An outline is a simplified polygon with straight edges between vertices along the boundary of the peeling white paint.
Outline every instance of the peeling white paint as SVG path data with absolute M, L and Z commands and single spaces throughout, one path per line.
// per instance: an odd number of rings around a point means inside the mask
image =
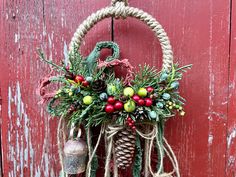
M 212 145 L 213 141 L 214 138 L 212 134 L 209 134 L 208 139 L 208 145 Z
M 25 176 L 24 172 L 24 168 L 29 168 L 30 172 L 30 177 L 52 176 L 56 176 L 53 168 L 50 168 L 51 155 L 49 154 L 49 150 L 50 144 L 49 146 L 50 133 L 48 117 L 47 116 L 43 116 L 43 112 L 41 113 L 44 118 L 44 128 L 45 136 L 42 144 L 36 144 L 36 146 L 33 146 L 32 142 L 36 142 L 32 140 L 35 134 L 34 130 L 36 129 L 31 129 L 30 124 L 30 118 L 26 111 L 27 106 L 24 102 L 22 96 L 22 92 L 19 80 L 16 84 L 8 88 L 8 102 L 9 130 L 7 134 L 9 142 L 8 146 L 8 150 L 6 155 L 9 161 L 12 162 L 12 166 L 11 170 L 8 174 L 8 176 L 13 177 L 18 176 L 23 177 Z M 35 155 L 39 153 L 41 155 Z
M 228 136 L 227 139 L 227 147 L 229 148 L 231 145 L 233 139 L 236 138 L 236 128 L 234 128 Z
M 11 87 L 8 87 L 8 116 L 11 120 L 11 104 L 12 96 Z
M 14 42 L 17 43 L 19 42 L 20 38 L 20 34 L 18 33 L 19 34 L 15 34 L 14 37 L 15 38 Z

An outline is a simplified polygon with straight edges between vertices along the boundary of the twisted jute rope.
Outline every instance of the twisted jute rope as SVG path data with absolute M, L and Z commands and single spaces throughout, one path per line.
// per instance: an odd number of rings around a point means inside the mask
M 83 39 L 90 29 L 96 24 L 106 18 L 110 17 L 121 18 L 132 17 L 140 20 L 144 22 L 155 34 L 155 35 L 159 40 L 162 49 L 163 59 L 163 63 L 162 68 L 167 71 L 171 70 L 171 69 L 173 62 L 173 54 L 169 39 L 165 31 L 161 25 L 157 20 L 147 13 L 137 8 L 127 6 L 127 2 L 121 2 L 116 0 L 112 0 L 112 6 L 107 7 L 103 8 L 92 14 L 85 20 L 82 23 L 77 29 L 70 43 L 69 48 L 69 52 L 73 54 L 73 52 L 78 50 L 80 47 L 82 43 Z

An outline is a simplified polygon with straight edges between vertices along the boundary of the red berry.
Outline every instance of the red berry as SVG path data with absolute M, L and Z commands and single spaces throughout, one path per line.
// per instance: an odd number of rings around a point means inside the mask
M 150 86 L 145 89 L 150 93 L 152 93 L 154 90 L 154 88 Z
M 145 101 L 143 99 L 139 99 L 141 100 L 137 100 L 139 101 L 137 102 L 139 106 L 144 106 L 145 105 Z
M 145 98 L 145 105 L 146 107 L 150 107 L 153 103 L 152 99 L 150 98 Z
M 134 126 L 131 127 L 133 128 L 131 129 L 136 130 L 136 127 Z
M 114 97 L 108 97 L 107 102 L 110 104 L 114 104 L 116 100 L 115 99 Z
M 82 81 L 82 85 L 85 87 L 88 87 L 89 86 L 89 82 L 85 80 L 86 81 Z
M 105 112 L 108 113 L 113 113 L 114 111 L 114 106 L 109 104 L 108 103 L 105 107 Z
M 84 81 L 84 77 L 80 75 L 77 75 L 75 78 L 75 82 L 80 83 L 82 83 Z
M 123 109 L 123 103 L 120 101 L 116 101 L 114 105 L 114 107 L 116 110 L 120 110 Z
M 134 120 L 131 120 L 131 123 L 134 124 Z
M 131 122 L 132 120 L 131 116 L 130 118 L 129 116 L 127 119 L 128 122 Z
M 136 102 L 138 102 L 140 99 L 141 98 L 137 95 L 135 95 L 131 98 Z
M 127 124 L 131 127 L 134 125 L 131 123 Z
M 68 71 L 70 70 L 70 66 L 68 64 L 65 69 Z

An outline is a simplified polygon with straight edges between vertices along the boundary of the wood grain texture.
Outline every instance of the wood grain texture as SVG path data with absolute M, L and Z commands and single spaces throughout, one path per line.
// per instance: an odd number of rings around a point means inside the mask
M 227 112 L 227 94 L 228 84 L 227 80 L 228 74 L 229 27 L 229 19 L 230 5 L 228 1 L 216 0 L 196 1 L 190 0 L 172 0 L 154 1 L 148 0 L 144 3 L 141 1 L 130 0 L 130 5 L 141 8 L 153 15 L 163 26 L 166 30 L 171 40 L 174 51 L 175 61 L 182 65 L 192 63 L 194 67 L 184 77 L 181 88 L 181 92 L 188 101 L 186 109 L 187 115 L 184 119 L 176 118 L 167 123 L 166 134 L 178 157 L 182 176 L 187 177 L 191 176 L 198 177 L 223 177 L 225 173 L 226 130 Z M 161 55 L 160 46 L 154 36 L 146 26 L 136 20 L 130 19 L 124 22 L 122 21 L 115 22 L 114 36 L 116 41 L 120 44 L 123 58 L 129 58 L 133 65 L 146 63 L 157 66 L 161 66 L 160 55 Z
M 229 100 L 228 107 L 228 115 L 227 128 L 228 126 L 227 133 L 227 143 L 226 162 L 226 176 L 229 177 L 235 177 L 236 175 L 236 117 L 236 108 L 235 110 L 236 104 L 236 94 L 235 90 L 236 76 L 236 72 L 235 68 L 236 64 L 236 17 L 236 2 L 232 0 L 232 8 L 231 15 L 232 19 L 231 20 L 231 31 L 230 52 L 230 57 L 229 78 L 229 97 L 228 102 Z
M 169 35 L 174 51 L 175 61 L 182 65 L 192 63 L 194 68 L 185 75 L 181 88 L 181 92 L 188 101 L 186 108 L 187 116 L 183 119 L 177 117 L 166 125 L 166 135 L 179 160 L 182 177 L 236 177 L 236 123 L 235 119 L 236 113 L 235 91 L 236 39 L 236 2 L 232 1 L 232 25 L 231 50 L 230 50 L 230 1 L 220 0 L 160 0 L 156 1 L 148 0 L 144 1 L 128 0 L 131 6 L 138 7 L 152 14 L 163 26 Z M 57 119 L 50 119 L 43 106 L 37 104 L 40 99 L 35 91 L 38 86 L 38 80 L 49 73 L 50 69 L 47 65 L 39 61 L 36 52 L 36 47 L 42 47 L 49 58 L 59 63 L 63 56 L 63 51 L 65 44 L 69 44 L 70 40 L 78 25 L 91 13 L 110 4 L 110 0 L 92 0 L 88 1 L 82 0 L 34 0 L 28 1 L 24 0 L 16 1 L 0 0 L 0 84 L 2 100 L 1 127 L 1 138 L 3 157 L 3 175 L 11 177 L 19 176 L 50 177 L 58 176 L 60 168 L 57 151 L 56 134 Z M 160 67 L 161 63 L 161 53 L 159 44 L 150 30 L 143 23 L 130 18 L 126 21 L 114 21 L 114 33 L 111 32 L 111 19 L 104 20 L 89 32 L 82 47 L 83 54 L 87 55 L 92 49 L 97 41 L 114 39 L 120 45 L 123 58 L 128 58 L 133 65 L 148 63 Z M 119 176 L 131 176 L 130 170 Z M 97 175 L 102 176 L 103 164 Z
M 69 43 L 73 33 L 77 27 L 91 12 L 103 7 L 111 2 L 107 0 L 101 1 L 61 1 L 51 0 L 46 1 L 42 0 L 24 1 L 9 1 L 1 0 L 1 25 L 0 42 L 1 46 L 0 67 L 1 74 L 0 75 L 3 103 L 2 108 L 2 129 L 1 131 L 2 135 L 3 167 L 4 176 L 14 177 L 19 176 L 26 177 L 30 176 L 39 177 L 43 176 L 48 177 L 58 176 L 60 168 L 57 151 L 56 134 L 57 119 L 50 119 L 43 106 L 37 104 L 40 98 L 35 91 L 39 83 L 39 79 L 45 76 L 49 73 L 49 67 L 45 64 L 39 61 L 36 51 L 36 47 L 41 47 L 46 50 L 47 57 L 57 62 L 63 58 L 63 51 L 64 45 Z M 97 40 L 110 40 L 110 19 L 98 25 L 88 36 L 84 45 L 88 42 L 90 45 L 84 48 L 85 53 L 91 50 Z

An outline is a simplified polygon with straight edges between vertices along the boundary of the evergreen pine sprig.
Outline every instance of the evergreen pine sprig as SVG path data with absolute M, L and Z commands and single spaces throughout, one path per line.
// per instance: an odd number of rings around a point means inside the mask
M 134 74 L 134 78 L 131 82 L 131 86 L 124 85 L 122 79 L 117 78 L 114 68 L 105 68 L 107 67 L 98 68 L 97 57 L 99 56 L 96 49 L 87 57 L 83 57 L 75 47 L 73 52 L 66 56 L 69 62 L 66 66 L 60 66 L 47 59 L 42 51 L 43 50 L 38 50 L 39 55 L 42 60 L 52 66 L 55 71 L 59 72 L 59 75 L 50 78 L 50 82 L 60 83 L 60 86 L 55 97 L 50 100 L 48 104 L 48 110 L 51 115 L 56 116 L 66 115 L 69 124 L 82 124 L 86 126 L 97 126 L 107 122 L 112 122 L 121 125 L 126 125 L 128 117 L 131 117 L 134 122 L 131 126 L 131 128 L 135 128 L 135 123 L 150 122 L 154 123 L 168 118 L 178 113 L 183 116 L 185 112 L 183 107 L 186 101 L 179 93 L 178 89 L 184 72 L 191 68 L 192 65 L 188 65 L 181 67 L 177 64 L 173 64 L 171 71 L 159 71 L 154 67 L 145 64 L 144 66 L 139 65 L 139 70 Z M 113 99 L 115 101 L 109 101 L 109 99 Z M 103 46 L 103 43 L 98 44 Z M 99 53 L 101 48 L 100 47 L 98 51 Z

